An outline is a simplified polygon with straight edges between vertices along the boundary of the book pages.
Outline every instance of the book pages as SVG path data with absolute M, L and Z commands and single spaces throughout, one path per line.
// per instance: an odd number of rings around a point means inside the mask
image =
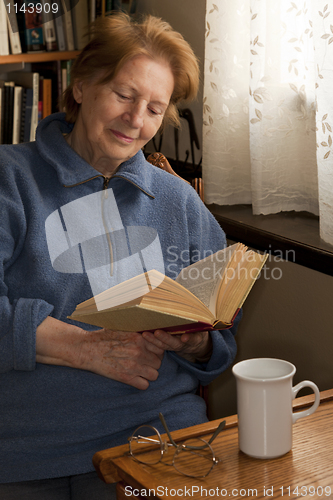
M 221 281 L 222 281 L 233 255 L 240 249 L 240 244 L 236 244 L 217 252 L 183 269 L 175 280 L 192 293 L 204 303 L 216 318 L 216 303 Z

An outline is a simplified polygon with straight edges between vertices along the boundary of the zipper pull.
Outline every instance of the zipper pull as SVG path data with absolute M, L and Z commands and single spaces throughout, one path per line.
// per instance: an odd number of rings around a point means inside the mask
M 104 178 L 103 187 L 105 199 L 109 198 L 108 197 L 108 190 L 107 192 L 109 181 L 110 183 L 111 178 L 103 176 Z

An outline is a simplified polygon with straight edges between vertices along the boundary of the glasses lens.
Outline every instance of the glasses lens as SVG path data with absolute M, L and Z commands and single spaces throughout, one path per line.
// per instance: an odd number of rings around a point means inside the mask
M 130 451 L 133 458 L 138 461 L 145 464 L 152 465 L 158 463 L 161 459 L 162 442 L 160 436 L 153 427 L 149 426 L 141 426 L 136 430 L 132 436 L 129 441 Z
M 174 466 L 179 472 L 187 476 L 200 478 L 207 476 L 216 462 L 213 450 L 207 442 L 201 439 L 197 438 L 184 441 L 180 447 L 177 450 L 174 457 Z M 206 444 L 206 448 L 196 449 L 195 448 L 201 447 Z

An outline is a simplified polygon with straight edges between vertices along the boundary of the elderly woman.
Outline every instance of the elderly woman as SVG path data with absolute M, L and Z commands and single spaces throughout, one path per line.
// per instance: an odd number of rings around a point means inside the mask
M 39 123 L 35 142 L 0 148 L 1 182 L 0 256 L 1 264 L 0 408 L 1 436 L 0 498 L 29 500 L 113 498 L 113 489 L 99 480 L 93 470 L 92 457 L 96 451 L 124 443 L 135 427 L 149 423 L 162 431 L 157 414 L 162 411 L 171 430 L 201 423 L 207 419 L 204 400 L 196 394 L 199 383 L 206 385 L 226 369 L 233 360 L 236 349 L 234 337 L 236 326 L 229 330 L 175 335 L 159 330 L 153 333 L 122 332 L 96 328 L 67 319 L 77 305 L 99 291 L 141 272 L 143 268 L 162 264 L 166 275 L 174 278 L 185 265 L 225 246 L 225 235 L 193 189 L 181 179 L 151 165 L 145 159 L 142 149 L 166 121 L 177 123 L 177 104 L 196 95 L 198 84 L 198 65 L 192 50 L 180 35 L 159 19 L 148 17 L 141 23 L 136 23 L 121 14 L 98 20 L 93 26 L 90 41 L 73 65 L 71 83 L 64 96 L 65 113 L 52 115 Z M 124 244 L 114 236 L 134 227 L 139 229 L 133 251 L 124 252 Z M 157 237 L 145 239 L 150 230 Z M 146 243 L 150 250 L 144 253 Z

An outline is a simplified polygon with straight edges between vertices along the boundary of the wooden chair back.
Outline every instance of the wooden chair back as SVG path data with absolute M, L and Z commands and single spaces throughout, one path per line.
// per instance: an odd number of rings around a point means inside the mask
M 193 179 L 192 184 L 177 174 L 172 168 L 166 157 L 161 153 L 156 152 L 148 156 L 147 161 L 153 165 L 166 171 L 173 175 L 174 175 L 180 178 L 184 181 L 191 185 L 199 195 L 202 201 L 204 201 L 204 195 L 203 182 L 201 178 L 197 178 Z

